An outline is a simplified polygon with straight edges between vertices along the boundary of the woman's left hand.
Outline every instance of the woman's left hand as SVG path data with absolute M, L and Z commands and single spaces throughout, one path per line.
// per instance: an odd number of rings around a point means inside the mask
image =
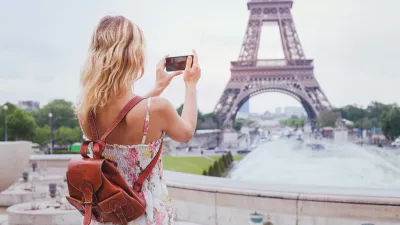
M 162 92 L 170 83 L 172 79 L 176 76 L 183 74 L 183 71 L 178 71 L 171 73 L 167 73 L 165 70 L 166 62 L 166 58 L 169 56 L 167 55 L 163 57 L 157 65 L 156 72 L 156 89 L 161 91 Z

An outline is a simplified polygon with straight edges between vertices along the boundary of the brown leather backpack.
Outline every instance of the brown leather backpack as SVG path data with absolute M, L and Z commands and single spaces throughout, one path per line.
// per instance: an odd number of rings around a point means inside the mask
M 162 151 L 162 145 L 154 158 L 139 176 L 136 182 L 132 188 L 127 184 L 119 172 L 114 162 L 103 158 L 101 155 L 106 145 L 106 138 L 118 125 L 125 117 L 130 110 L 144 98 L 139 97 L 133 97 L 122 110 L 111 126 L 102 137 L 98 140 L 98 133 L 93 114 L 89 114 L 89 119 L 92 135 L 97 140 L 93 141 L 86 141 L 82 144 L 80 152 L 83 158 L 81 159 L 72 159 L 69 164 L 67 172 L 67 179 L 69 195 L 66 197 L 70 204 L 77 208 L 84 217 L 84 224 L 89 225 L 92 219 L 102 223 L 111 222 L 125 225 L 129 222 L 134 220 L 144 214 L 146 206 L 146 202 L 142 190 L 142 184 L 149 175 L 159 159 Z M 87 147 L 92 143 L 93 159 L 87 155 Z

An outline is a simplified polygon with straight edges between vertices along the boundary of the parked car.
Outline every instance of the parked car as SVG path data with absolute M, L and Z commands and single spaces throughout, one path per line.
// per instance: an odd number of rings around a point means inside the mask
M 215 153 L 218 154 L 226 154 L 228 151 L 224 149 L 216 147 L 215 149 Z
M 237 154 L 247 154 L 251 151 L 247 149 L 241 149 L 243 150 L 239 150 L 238 149 Z
M 392 145 L 390 146 L 395 147 L 400 147 L 400 139 L 398 138 L 390 144 Z

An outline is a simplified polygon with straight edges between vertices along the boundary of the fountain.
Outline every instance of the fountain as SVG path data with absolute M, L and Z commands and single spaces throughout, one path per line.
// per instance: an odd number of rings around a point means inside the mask
M 63 191 L 57 188 L 66 188 L 66 185 L 63 184 L 59 185 L 55 183 L 48 183 L 48 191 L 43 191 L 43 183 L 42 186 L 42 194 L 44 192 L 44 196 L 42 195 L 41 198 L 33 198 L 28 201 L 22 201 L 24 203 L 14 204 L 7 209 L 8 217 L 8 225 L 19 225 L 23 224 L 38 225 L 49 225 L 53 224 L 62 225 L 67 225 L 80 224 L 82 220 L 82 215 L 71 205 L 67 202 L 63 194 Z M 46 192 L 50 198 L 50 200 L 46 200 Z
M 325 148 L 318 151 L 309 148 L 304 144 L 300 145 L 293 141 L 277 140 L 277 141 L 265 143 L 250 153 L 231 171 L 230 176 L 233 179 L 248 182 L 256 182 L 265 185 L 277 184 L 282 185 L 305 185 L 313 187 L 331 187 L 393 189 L 400 189 L 400 163 L 396 163 L 400 159 L 400 155 L 396 155 L 394 151 L 386 151 L 385 154 L 372 148 L 364 148 L 354 144 L 339 144 L 328 142 L 324 144 Z
M 334 140 L 336 144 L 346 144 L 348 139 L 348 129 L 347 129 L 345 124 L 342 120 L 341 118 L 338 118 L 335 124 L 335 127 L 333 131 L 334 135 Z
M 32 151 L 31 145 L 32 146 L 31 142 L 25 142 L 21 141 L 19 142 L 0 142 L 0 159 L 2 160 L 0 164 L 0 171 L 8 171 L 0 173 L 0 192 L 5 190 L 12 185 L 15 181 L 23 172 L 28 164 L 29 160 L 29 156 Z
M 256 212 L 255 212 L 251 214 L 250 215 L 250 224 L 254 225 L 259 224 L 263 224 L 264 217 L 263 216 L 263 215 Z

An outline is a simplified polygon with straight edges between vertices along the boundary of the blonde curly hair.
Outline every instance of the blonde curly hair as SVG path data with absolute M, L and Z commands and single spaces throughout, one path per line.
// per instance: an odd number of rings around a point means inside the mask
M 97 113 L 95 112 L 105 106 L 111 98 L 115 97 L 123 90 L 128 90 L 132 87 L 132 83 L 142 77 L 144 73 L 145 55 L 145 41 L 143 33 L 139 27 L 123 16 L 106 16 L 100 21 L 93 34 L 87 58 L 81 72 L 81 89 L 75 112 L 78 116 L 87 114 L 89 112 Z

